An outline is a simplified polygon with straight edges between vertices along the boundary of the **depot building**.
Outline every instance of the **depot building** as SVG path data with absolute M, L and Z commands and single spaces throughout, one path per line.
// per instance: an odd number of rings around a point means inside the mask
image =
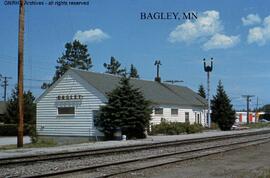
M 100 107 L 105 104 L 108 98 L 106 94 L 114 89 L 119 83 L 121 77 L 115 75 L 100 73 L 90 72 L 77 69 L 70 69 L 60 78 L 37 99 L 37 118 L 36 122 L 37 132 L 40 137 L 52 138 L 58 141 L 73 140 L 72 142 L 85 140 L 98 140 L 104 135 L 94 126 L 94 119 Z M 136 79 L 131 78 L 130 83 L 136 88 L 140 89 L 146 99 L 151 101 L 153 110 L 151 124 L 159 124 L 162 119 L 174 122 L 180 122 L 199 123 L 206 126 L 206 115 L 207 101 L 189 88 L 182 86 L 167 84 L 161 82 Z

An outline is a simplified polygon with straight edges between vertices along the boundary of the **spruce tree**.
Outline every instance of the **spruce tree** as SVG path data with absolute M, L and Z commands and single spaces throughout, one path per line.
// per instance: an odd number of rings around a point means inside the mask
M 139 78 L 139 75 L 137 70 L 132 63 L 130 69 L 129 77 L 134 78 Z
M 65 51 L 59 59 L 58 57 L 57 63 L 56 70 L 53 78 L 51 83 L 42 83 L 44 84 L 40 87 L 43 89 L 45 89 L 49 87 L 57 80 L 70 68 L 76 68 L 84 70 L 88 70 L 93 66 L 92 64 L 92 60 L 89 53 L 88 52 L 87 45 L 81 44 L 79 41 L 75 40 L 75 41 L 68 43 L 65 44 Z
M 95 124 L 100 131 L 103 132 L 108 139 L 112 139 L 113 135 L 117 128 L 120 128 L 123 134 L 127 136 L 127 138 L 146 138 L 145 132 L 144 134 L 145 130 L 149 125 L 149 121 L 150 123 L 152 109 L 150 107 L 150 102 L 145 99 L 142 93 L 139 89 L 133 87 L 130 83 L 130 78 L 123 77 L 120 82 L 118 87 L 117 87 L 112 91 L 107 94 L 108 98 L 106 105 L 102 106 L 100 110 L 99 116 L 95 120 Z
M 204 88 L 202 84 L 200 85 L 199 86 L 198 93 L 201 97 L 206 98 L 206 93 Z
M 107 73 L 117 75 L 125 75 L 126 71 L 125 69 L 121 69 L 120 66 L 121 68 L 121 63 L 118 61 L 112 56 L 110 60 L 110 63 L 106 64 L 108 63 L 104 63 L 103 65 L 106 69 L 105 73 Z
M 18 89 L 16 86 L 12 91 L 11 97 L 8 99 L 7 104 L 7 109 L 5 114 L 4 115 L 3 120 L 5 124 L 14 124 L 18 123 Z M 35 98 L 30 90 L 26 92 L 25 91 L 23 95 L 24 97 L 24 106 L 23 104 L 24 110 L 24 123 L 29 124 L 35 124 L 36 116 L 36 105 L 34 102 Z
M 211 117 L 212 121 L 218 124 L 219 128 L 222 130 L 230 130 L 236 119 L 235 112 L 231 103 L 231 101 L 227 95 L 225 91 L 221 81 L 219 81 L 217 88 L 217 92 L 212 101 L 211 102 L 211 111 L 212 109 Z

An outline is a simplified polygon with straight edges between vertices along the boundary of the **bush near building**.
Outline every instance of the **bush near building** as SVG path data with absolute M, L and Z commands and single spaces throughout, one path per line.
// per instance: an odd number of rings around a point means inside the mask
M 95 120 L 95 124 L 100 131 L 103 132 L 107 139 L 113 139 L 113 134 L 119 129 L 121 130 L 122 134 L 127 136 L 127 138 L 146 138 L 145 132 L 146 128 L 148 128 L 151 117 L 152 110 L 150 107 L 150 102 L 145 99 L 142 93 L 139 89 L 133 87 L 130 83 L 130 79 L 124 76 L 120 81 L 119 86 L 112 91 L 108 93 L 108 101 L 105 105 L 101 107 L 98 115 Z
M 244 126 L 251 128 L 259 128 L 270 127 L 270 122 L 260 122 L 256 123 L 251 123 L 243 125 Z
M 17 124 L 0 124 L 0 136 L 17 136 L 18 131 L 17 128 Z M 28 125 L 24 125 L 24 135 L 29 135 L 30 130 L 30 126 Z
M 268 113 L 264 114 L 259 115 L 259 121 L 265 119 L 263 120 L 267 120 L 270 121 L 270 114 Z
M 164 134 L 165 135 L 174 135 L 185 134 L 198 133 L 203 131 L 203 126 L 200 124 L 192 124 L 188 123 L 172 122 L 162 121 L 161 123 L 156 125 L 152 125 L 151 128 L 150 135 Z

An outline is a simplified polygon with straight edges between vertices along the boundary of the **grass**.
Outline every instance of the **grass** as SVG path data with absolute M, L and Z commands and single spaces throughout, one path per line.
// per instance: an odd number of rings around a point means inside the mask
M 267 169 L 262 172 L 264 173 L 262 173 L 256 177 L 261 178 L 269 178 L 270 176 L 270 169 Z
M 53 147 L 58 145 L 52 140 L 46 139 L 47 140 L 43 139 L 39 139 L 38 142 L 34 143 L 24 144 L 24 147 L 22 148 L 34 148 L 49 147 Z M 0 150 L 4 150 L 17 149 L 17 145 L 13 144 L 12 145 L 8 145 L 0 146 Z
M 250 128 L 259 128 L 270 127 L 270 121 L 269 123 L 265 123 L 264 121 L 264 123 L 260 122 L 256 123 L 253 123 L 242 125 Z

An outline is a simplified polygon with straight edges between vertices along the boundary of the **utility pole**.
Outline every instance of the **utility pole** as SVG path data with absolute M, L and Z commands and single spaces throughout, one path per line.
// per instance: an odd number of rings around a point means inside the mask
M 6 102 L 7 94 L 8 78 L 9 79 L 11 79 L 11 77 L 5 77 L 7 76 L 4 77 L 0 76 L 0 78 L 4 79 L 3 82 L 4 83 L 0 86 L 4 87 L 4 97 L 3 97 L 5 102 Z
M 203 59 L 204 63 L 204 71 L 207 72 L 207 92 L 208 108 L 207 117 L 208 123 L 208 127 L 211 128 L 211 124 L 210 109 L 210 73 L 212 72 L 213 68 L 213 58 L 211 58 L 211 65 L 206 65 L 206 63 L 205 59 Z
M 256 105 L 256 109 L 255 118 L 255 122 L 257 122 L 259 118 L 258 117 L 258 104 L 259 100 L 257 95 Z
M 247 124 L 249 124 L 249 102 L 252 100 L 250 98 L 255 96 L 253 95 L 242 95 L 242 97 L 246 98 L 247 106 Z
M 185 82 L 182 80 L 166 80 L 163 82 L 171 83 L 173 86 L 174 83 Z
M 19 11 L 19 21 L 18 46 L 18 117 L 19 115 L 18 127 L 17 146 L 18 148 L 23 147 L 23 136 L 24 118 L 23 97 L 23 65 L 24 58 L 23 60 L 24 50 L 24 0 L 20 0 Z
M 161 79 L 159 75 L 159 67 L 161 64 L 160 60 L 156 60 L 154 65 L 158 66 L 157 67 L 157 76 L 155 77 L 155 81 L 159 82 L 160 84 L 161 80 Z

